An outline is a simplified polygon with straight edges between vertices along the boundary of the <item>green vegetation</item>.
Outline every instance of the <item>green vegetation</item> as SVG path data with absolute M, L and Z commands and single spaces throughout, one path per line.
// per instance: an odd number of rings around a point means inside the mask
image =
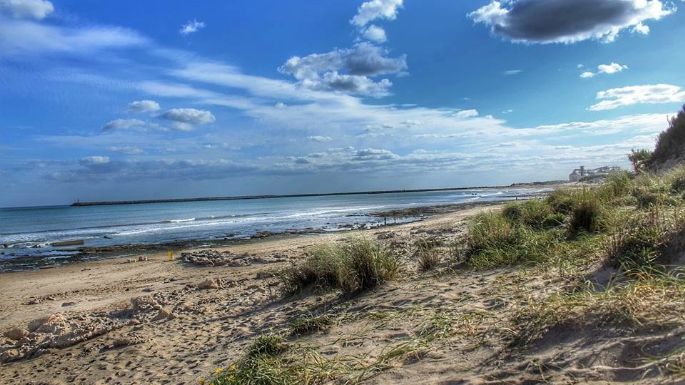
M 348 294 L 368 290 L 394 278 L 398 271 L 399 265 L 397 258 L 384 246 L 378 242 L 365 238 L 354 238 L 341 245 L 329 245 L 321 247 L 315 249 L 303 264 L 286 269 L 281 274 L 286 293 L 295 293 L 310 287 L 321 289 L 339 289 Z
M 522 264 L 532 265 L 546 262 L 575 259 L 580 249 L 588 251 L 588 255 L 604 254 L 610 264 L 625 271 L 645 267 L 655 268 L 657 257 L 664 254 L 685 227 L 685 219 L 680 219 L 680 214 L 685 205 L 682 195 L 685 190 L 685 166 L 660 176 L 642 174 L 634 177 L 627 173 L 615 173 L 597 188 L 569 189 L 555 191 L 544 199 L 509 204 L 500 212 L 483 213 L 473 218 L 470 225 L 466 249 L 462 254 L 466 265 L 475 268 L 484 269 Z
M 440 264 L 441 258 L 438 248 L 441 244 L 437 240 L 428 238 L 421 238 L 414 242 L 415 254 L 417 261 L 419 271 L 429 271 L 435 269 Z
M 296 356 L 288 356 L 284 353 L 290 350 L 281 337 L 274 335 L 262 335 L 255 340 L 252 345 L 248 347 L 246 356 L 226 368 L 217 368 L 212 379 L 208 381 L 201 380 L 200 384 L 219 385 L 293 385 L 300 384 L 309 385 L 323 383 L 332 373 L 326 362 L 315 354 L 308 351 L 298 351 Z
M 643 279 L 621 282 L 601 291 L 587 288 L 567 293 L 557 293 L 542 301 L 532 301 L 514 316 L 513 321 L 515 328 L 513 343 L 519 345 L 525 345 L 544 337 L 548 332 L 558 328 L 573 330 L 586 327 L 601 328 L 608 325 L 630 328 L 663 326 L 664 320 L 681 318 L 681 310 L 685 307 L 685 298 L 682 294 L 685 289 L 685 278 L 681 272 L 659 273 L 643 269 Z
M 648 168 L 652 170 L 659 170 L 672 165 L 670 163 L 681 160 L 685 151 L 685 105 L 674 118 L 669 119 L 669 127 L 659 135 L 655 149 L 647 161 L 645 162 Z
M 290 334 L 293 336 L 299 336 L 328 330 L 332 323 L 331 318 L 325 315 L 315 316 L 307 316 L 299 317 L 292 321 L 290 325 Z
M 415 258 L 420 272 L 439 267 L 445 249 L 458 256 L 457 266 L 478 270 L 516 266 L 524 282 L 540 272 L 559 274 L 550 280 L 558 285 L 550 291 L 529 291 L 507 314 L 510 323 L 495 329 L 483 330 L 482 325 L 507 305 L 505 301 L 493 304 L 493 309 L 470 311 L 446 307 L 425 312 L 416 307 L 365 312 L 363 316 L 379 325 L 407 317 L 420 318 L 412 338 L 386 347 L 375 358 L 353 363 L 321 358 L 315 350 L 285 343 L 281 337 L 272 334 L 258 337 L 242 358 L 227 368 L 218 370 L 211 381 L 211 385 L 357 383 L 392 365 L 391 361 L 425 354 L 433 343 L 456 336 L 477 338 L 500 331 L 514 347 L 523 349 L 541 340 L 553 343 L 568 336 L 587 335 L 597 338 L 612 338 L 644 332 L 649 334 L 682 326 L 685 306 L 685 269 L 681 266 L 685 248 L 685 165 L 656 174 L 651 171 L 685 154 L 685 107 L 660 137 L 656 151 L 635 151 L 629 156 L 636 173 L 614 173 L 598 186 L 553 191 L 545 198 L 507 204 L 503 209 L 484 212 L 469 219 L 467 238 L 448 241 L 435 238 L 420 238 L 409 245 L 409 252 Z M 303 263 L 282 271 L 281 276 L 286 293 L 297 293 L 309 288 L 343 291 L 346 295 L 372 289 L 395 277 L 399 268 L 399 261 L 383 244 L 364 238 L 354 238 L 342 243 L 314 249 Z M 657 367 L 661 373 L 685 377 L 685 345 L 671 339 L 653 360 L 643 365 Z M 334 322 L 328 314 L 302 316 L 291 321 L 286 334 L 295 337 L 328 330 Z

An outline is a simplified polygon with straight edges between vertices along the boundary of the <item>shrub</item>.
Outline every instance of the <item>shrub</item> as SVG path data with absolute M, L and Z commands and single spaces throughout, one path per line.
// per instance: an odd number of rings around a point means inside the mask
M 537 229 L 545 228 L 545 225 L 550 223 L 544 220 L 553 214 L 553 208 L 545 201 L 537 199 L 533 199 L 522 203 L 509 203 L 504 209 L 502 214 L 512 222 L 526 225 Z
M 441 260 L 440 255 L 435 249 L 423 249 L 418 251 L 417 250 L 418 262 L 418 267 L 420 271 L 427 271 L 432 270 L 438 266 Z
M 520 264 L 535 264 L 549 259 L 555 252 L 561 241 L 562 233 L 558 230 L 544 230 L 534 229 L 528 226 L 514 224 L 504 214 L 490 213 L 476 215 L 470 224 L 467 248 L 464 254 L 466 264 L 477 269 L 483 269 Z
M 668 257 L 680 255 L 685 247 L 685 243 L 682 241 L 685 229 L 685 220 L 677 213 L 665 213 L 663 207 L 655 206 L 647 213 L 635 216 L 624 222 L 622 228 L 613 235 L 607 245 L 608 262 L 612 267 L 620 268 L 625 271 L 642 273 L 645 269 L 649 270 L 658 269 L 664 264 L 669 262 Z
M 577 202 L 578 193 L 571 190 L 563 189 L 554 191 L 545 199 L 550 206 L 554 212 L 564 214 L 571 214 Z
M 622 172 L 616 172 L 612 173 L 607 177 L 602 185 L 597 189 L 596 195 L 601 199 L 607 202 L 629 195 L 633 187 L 633 182 L 629 173 L 624 171 Z M 592 194 L 592 193 L 584 190 L 583 195 Z
M 674 118 L 669 119 L 669 127 L 659 135 L 655 149 L 652 155 L 646 163 L 650 169 L 657 169 L 672 160 L 680 158 L 685 152 L 685 105 Z
M 304 263 L 285 270 L 281 272 L 281 278 L 284 284 L 284 291 L 289 294 L 311 287 L 322 289 L 338 288 L 348 293 L 371 289 L 393 278 L 397 273 L 399 266 L 397 259 L 384 246 L 377 242 L 366 238 L 355 238 L 342 245 L 332 245 L 316 248 Z
M 283 338 L 274 334 L 267 334 L 265 335 L 260 335 L 248 349 L 247 356 L 250 357 L 255 357 L 264 355 L 269 356 L 275 356 L 287 351 L 287 345 L 285 345 Z
M 364 238 L 360 238 L 352 241 L 342 247 L 341 254 L 343 258 L 343 263 L 339 266 L 341 267 L 340 280 L 340 288 L 345 292 L 349 293 L 371 289 L 393 278 L 397 273 L 399 266 L 397 259 L 384 247 L 380 243 Z
M 635 173 L 641 173 L 646 169 L 646 165 L 650 158 L 652 157 L 653 153 L 652 151 L 644 149 L 635 150 L 634 148 L 628 156 L 628 157 L 631 162 L 633 169 Z
M 323 289 L 335 287 L 339 285 L 339 274 L 342 258 L 339 254 L 340 250 L 336 247 L 327 246 L 315 249 L 309 258 L 303 263 L 284 270 L 280 273 L 281 280 L 284 284 L 284 290 L 290 294 L 312 286 L 318 289 Z
M 474 217 L 469 226 L 469 247 L 472 252 L 511 246 L 516 243 L 518 235 L 514 225 L 503 216 L 497 213 L 489 212 L 480 214 Z
M 571 218 L 569 226 L 569 231 L 575 235 L 581 232 L 593 233 L 598 232 L 602 229 L 601 217 L 603 209 L 601 202 L 591 196 L 586 196 L 575 206 L 571 214 Z
M 440 255 L 438 252 L 437 247 L 443 243 L 435 238 L 421 238 L 414 242 L 414 246 L 415 250 L 414 255 L 418 263 L 418 269 L 421 271 L 428 271 L 437 267 L 440 262 Z

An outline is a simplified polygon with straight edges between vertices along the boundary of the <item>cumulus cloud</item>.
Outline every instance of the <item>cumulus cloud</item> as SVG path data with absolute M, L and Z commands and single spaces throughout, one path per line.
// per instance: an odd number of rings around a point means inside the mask
M 50 1 L 44 0 L 0 0 L 0 13 L 6 13 L 16 18 L 32 18 L 38 20 L 42 20 L 54 11 L 54 6 Z
M 675 9 L 669 7 L 661 0 L 573 0 L 514 0 L 512 1 L 493 1 L 468 15 L 473 21 L 489 26 L 493 32 L 516 42 L 531 43 L 572 43 L 592 39 L 612 43 L 623 30 L 644 34 L 649 33 L 649 27 L 644 23 L 650 20 L 658 20 L 672 13 Z
M 365 28 L 362 32 L 362 37 L 373 42 L 378 43 L 383 43 L 387 41 L 386 33 L 384 29 L 378 26 L 374 25 L 370 25 L 369 27 Z
M 597 75 L 604 74 L 614 74 L 628 69 L 628 66 L 620 64 L 613 62 L 609 64 L 602 64 L 598 66 L 597 72 L 586 71 L 580 74 L 580 78 L 591 78 Z
M 394 20 L 397 16 L 398 9 L 402 7 L 403 0 L 371 0 L 365 2 L 360 6 L 356 15 L 352 18 L 350 22 L 357 27 L 364 27 L 369 23 L 377 19 L 381 19 Z
M 616 88 L 598 92 L 596 98 L 601 101 L 588 108 L 592 111 L 611 110 L 616 108 L 638 104 L 652 104 L 677 103 L 685 101 L 685 91 L 678 86 L 666 84 L 656 84 L 654 85 L 641 85 Z
M 205 28 L 205 23 L 200 21 L 194 20 L 190 21 L 189 21 L 180 28 L 179 33 L 183 35 L 188 35 L 196 32 L 200 30 L 201 29 Z
M 103 131 L 111 131 L 125 129 L 130 129 L 144 127 L 146 126 L 146 122 L 138 119 L 115 119 L 105 124 L 102 128 Z
M 160 106 L 158 102 L 151 100 L 140 100 L 131 102 L 128 106 L 128 111 L 133 113 L 150 112 L 155 112 L 160 110 Z
M 192 130 L 197 125 L 201 125 L 213 123 L 216 121 L 215 116 L 210 111 L 191 108 L 174 108 L 176 109 L 171 109 L 163 113 L 159 118 L 166 120 L 171 121 L 174 127 L 179 130 L 186 131 Z
M 406 70 L 406 57 L 391 58 L 387 56 L 387 50 L 369 43 L 362 42 L 349 49 L 337 49 L 323 54 L 313 54 L 303 57 L 295 56 L 290 58 L 278 69 L 283 73 L 291 75 L 300 82 L 302 86 L 313 90 L 339 91 L 347 93 L 374 96 L 381 96 L 386 95 L 392 83 L 387 78 L 375 82 L 371 77 L 390 74 L 399 74 Z

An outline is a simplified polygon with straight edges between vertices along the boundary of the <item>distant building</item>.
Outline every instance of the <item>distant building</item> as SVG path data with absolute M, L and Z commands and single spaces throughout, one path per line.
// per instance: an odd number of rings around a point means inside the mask
M 601 177 L 609 175 L 611 173 L 620 171 L 622 169 L 620 167 L 612 166 L 605 166 L 594 169 L 587 169 L 583 166 L 580 166 L 580 168 L 574 170 L 569 176 L 569 181 L 573 182 L 577 182 L 585 178 L 592 177 Z

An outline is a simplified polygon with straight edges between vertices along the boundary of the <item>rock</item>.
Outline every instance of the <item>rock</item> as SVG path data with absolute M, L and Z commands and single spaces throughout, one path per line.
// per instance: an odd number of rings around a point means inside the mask
M 0 354 L 0 362 L 1 362 L 5 363 L 15 361 L 21 358 L 21 356 L 20 352 L 16 349 L 10 349 L 5 351 Z
M 109 345 L 104 348 L 106 349 L 115 349 L 140 344 L 145 342 L 149 340 L 139 335 L 133 334 L 134 335 L 125 336 L 117 338 Z
M 6 331 L 4 334 L 4 336 L 12 340 L 16 341 L 20 340 L 25 337 L 27 337 L 29 334 L 28 330 L 21 328 L 16 327 Z
M 139 256 L 138 259 L 139 262 L 143 262 L 148 261 L 148 257 L 144 256 Z
M 152 319 L 156 321 L 164 319 L 170 319 L 174 318 L 174 316 L 170 309 L 162 308 L 158 310 L 158 314 Z
M 71 301 L 67 302 L 65 302 L 60 306 L 64 307 L 73 306 L 77 304 L 77 302 Z
M 33 332 L 42 333 L 46 333 L 58 335 L 64 333 L 70 329 L 66 318 L 61 313 L 57 313 L 49 316 L 37 319 L 30 322 L 28 326 L 29 330 Z
M 212 278 L 208 278 L 197 285 L 199 289 L 218 289 L 220 286 L 216 279 Z
M 130 299 L 134 310 L 142 311 L 146 311 L 153 310 L 159 306 L 156 300 L 151 296 L 141 296 Z

